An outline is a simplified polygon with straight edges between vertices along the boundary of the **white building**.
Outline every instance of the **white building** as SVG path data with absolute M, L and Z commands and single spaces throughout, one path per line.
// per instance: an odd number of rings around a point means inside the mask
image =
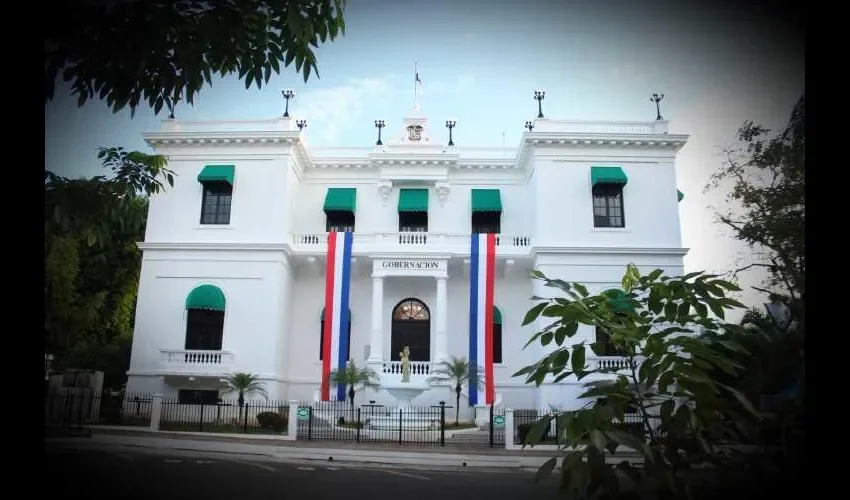
M 675 276 L 684 273 L 674 159 L 688 136 L 668 134 L 668 122 L 583 122 L 536 119 L 516 150 L 451 146 L 442 122 L 430 129 L 426 116 L 414 112 L 398 126 L 385 129 L 383 146 L 355 148 L 314 148 L 307 145 L 293 118 L 238 122 L 185 122 L 166 119 L 160 131 L 144 135 L 157 154 L 166 155 L 176 175 L 174 187 L 152 197 L 145 238 L 128 391 L 157 392 L 182 399 L 217 398 L 222 376 L 236 371 L 258 374 L 273 399 L 312 400 L 320 384 L 320 345 L 327 230 L 331 228 L 354 228 L 350 305 L 351 357 L 389 379 L 400 377 L 398 354 L 404 345 L 412 346 L 413 380 L 424 380 L 433 362 L 448 355 L 468 357 L 470 232 L 500 232 L 497 254 L 495 387 L 503 406 L 517 408 L 572 407 L 579 389 L 574 380 L 536 388 L 510 375 L 546 353 L 538 344 L 522 348 L 539 325 L 521 327 L 531 296 L 551 294 L 528 276 L 533 268 L 564 280 L 583 282 L 594 292 L 617 287 L 628 263 L 636 263 L 645 273 L 659 267 Z M 414 405 L 454 400 L 447 387 L 437 387 L 414 399 Z M 393 404 L 386 393 L 370 391 L 357 398 Z M 593 342 L 597 331 L 582 329 L 574 339 Z

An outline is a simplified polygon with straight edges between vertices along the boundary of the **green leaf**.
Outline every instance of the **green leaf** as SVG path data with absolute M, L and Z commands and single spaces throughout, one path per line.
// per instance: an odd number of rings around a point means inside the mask
M 588 296 L 588 292 L 587 288 L 583 285 L 578 283 L 574 283 L 573 286 L 583 298 Z
M 618 443 L 644 455 L 651 454 L 648 444 L 633 434 L 620 430 L 615 429 L 607 431 L 608 437 Z
M 547 414 L 534 423 L 528 433 L 524 444 L 529 445 L 533 445 L 540 442 L 544 433 L 549 428 L 553 417 L 551 414 Z
M 664 314 L 665 320 L 669 322 L 673 322 L 676 320 L 677 306 L 674 302 L 668 302 L 664 308 Z
M 734 388 L 724 384 L 718 383 L 719 386 L 724 389 L 731 393 L 746 410 L 748 412 L 752 415 L 760 419 L 762 418 L 762 414 L 753 406 L 748 397 L 741 392 Z
M 590 437 L 593 444 L 599 451 L 603 453 L 605 452 L 607 440 L 603 432 L 597 429 L 592 429 L 590 432 Z
M 548 303 L 541 303 L 536 305 L 526 313 L 523 321 L 522 326 L 525 326 L 535 321 L 540 315 L 543 310 L 547 307 Z
M 552 457 L 541 465 L 538 470 L 535 476 L 535 482 L 539 482 L 545 478 L 551 475 L 552 471 L 557 463 L 557 457 Z
M 725 312 L 719 303 L 715 300 L 709 300 L 708 305 L 714 314 L 721 319 L 725 319 Z
M 579 372 L 584 370 L 585 366 L 585 347 L 582 343 L 577 345 L 573 346 L 571 365 L 574 372 Z
M 552 342 L 553 338 L 553 332 L 547 332 L 542 335 L 540 339 L 543 346 L 546 346 Z
M 542 316 L 547 317 L 561 317 L 567 309 L 563 306 L 558 304 L 554 304 L 546 307 L 542 312 Z

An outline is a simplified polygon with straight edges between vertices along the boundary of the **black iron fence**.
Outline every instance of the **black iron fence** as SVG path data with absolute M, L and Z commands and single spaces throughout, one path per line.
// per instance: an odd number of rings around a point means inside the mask
M 184 402 L 173 399 L 164 399 L 162 405 L 162 409 L 159 429 L 165 431 L 207 432 L 218 433 L 248 433 L 281 435 L 287 433 L 289 412 L 289 403 L 284 401 L 244 401 L 241 406 L 237 400 L 220 400 L 216 403 Z
M 81 428 L 87 425 L 115 425 L 150 426 L 150 421 L 152 399 L 150 394 L 136 393 L 99 393 L 84 389 L 69 389 L 48 393 L 45 399 L 45 425 L 75 428 Z
M 297 439 L 302 440 L 323 440 L 346 441 L 361 443 L 384 443 L 400 445 L 445 446 L 446 438 L 446 410 L 452 408 L 443 404 L 431 406 L 398 408 L 372 404 L 355 407 L 344 401 L 324 401 L 320 402 L 300 402 L 297 411 Z

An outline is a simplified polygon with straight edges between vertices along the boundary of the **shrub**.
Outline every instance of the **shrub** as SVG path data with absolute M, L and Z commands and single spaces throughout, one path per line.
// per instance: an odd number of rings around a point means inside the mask
M 281 431 L 286 430 L 288 423 L 288 417 L 286 413 L 268 412 L 260 412 L 256 417 L 260 427 L 266 429 L 272 429 L 276 431 Z

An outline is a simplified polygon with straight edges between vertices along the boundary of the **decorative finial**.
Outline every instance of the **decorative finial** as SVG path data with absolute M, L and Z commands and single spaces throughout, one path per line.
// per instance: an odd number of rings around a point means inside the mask
M 530 132 L 533 130 L 534 126 L 533 127 L 533 122 L 527 120 L 524 127 Z
M 449 130 L 449 137 L 448 146 L 453 146 L 455 145 L 453 141 L 452 131 L 454 127 L 455 127 L 457 123 L 456 120 L 451 119 L 453 120 L 447 120 L 446 122 L 446 126 Z
M 378 130 L 378 136 L 376 144 L 377 146 L 381 146 L 383 144 L 381 138 L 381 129 L 385 127 L 385 121 L 380 119 L 374 121 L 375 125 L 375 126 Z
M 665 97 L 663 93 L 661 94 L 653 93 L 652 98 L 651 96 L 650 101 L 656 104 L 657 114 L 656 120 L 663 120 L 662 116 L 660 112 L 660 104 L 659 106 L 660 101 L 664 99 L 664 97 Z
M 294 98 L 296 94 L 295 93 L 292 89 L 286 89 L 281 92 L 283 96 L 286 101 L 285 111 L 283 115 L 283 117 L 288 117 L 290 116 L 288 111 L 289 103 L 290 99 Z
M 298 119 L 300 120 L 296 120 L 296 124 L 300 133 L 307 125 L 307 121 L 304 119 Z
M 544 118 L 542 110 L 542 101 L 545 97 L 546 91 L 543 89 L 539 89 L 534 91 L 534 99 L 538 101 L 538 110 L 539 110 L 537 118 Z

